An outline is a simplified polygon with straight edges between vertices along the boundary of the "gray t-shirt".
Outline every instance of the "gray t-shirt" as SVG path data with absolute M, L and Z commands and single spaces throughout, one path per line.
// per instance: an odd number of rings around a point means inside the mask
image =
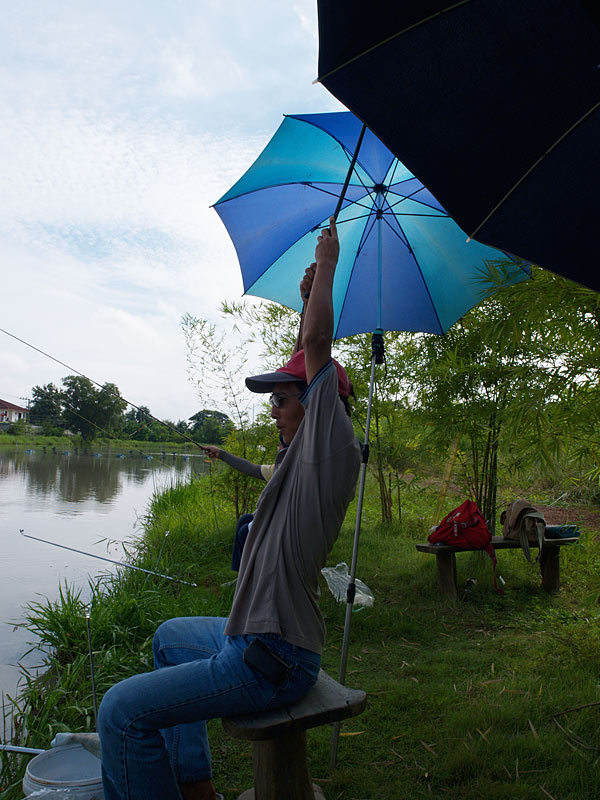
M 349 418 L 339 397 L 337 372 L 333 362 L 329 362 L 315 376 L 300 398 L 305 410 L 305 415 L 289 447 L 277 455 L 275 472 L 259 499 L 254 518 L 244 549 L 232 608 L 225 630 L 226 635 L 275 633 L 292 643 L 318 653 L 322 652 L 325 636 L 325 627 L 318 603 L 320 595 L 319 574 L 337 537 L 349 503 L 353 497 L 360 464 L 360 449 Z

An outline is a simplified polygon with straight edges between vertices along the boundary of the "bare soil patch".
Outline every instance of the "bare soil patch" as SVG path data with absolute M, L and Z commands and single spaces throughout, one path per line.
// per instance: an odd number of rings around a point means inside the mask
M 571 505 L 566 507 L 552 506 L 547 506 L 535 504 L 535 507 L 539 509 L 544 515 L 547 525 L 553 525 L 576 524 L 582 529 L 588 530 L 596 533 L 600 533 L 600 508 L 587 505 Z

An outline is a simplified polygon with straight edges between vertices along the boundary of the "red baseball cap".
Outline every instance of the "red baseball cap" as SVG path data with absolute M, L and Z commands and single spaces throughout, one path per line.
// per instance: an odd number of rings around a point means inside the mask
M 245 378 L 246 385 L 249 390 L 256 393 L 272 392 L 275 384 L 280 383 L 306 381 L 306 372 L 304 350 L 300 349 L 283 367 L 274 372 Z M 351 383 L 345 370 L 336 360 L 332 359 L 338 374 L 338 393 L 344 397 L 348 397 L 351 393 L 352 388 Z

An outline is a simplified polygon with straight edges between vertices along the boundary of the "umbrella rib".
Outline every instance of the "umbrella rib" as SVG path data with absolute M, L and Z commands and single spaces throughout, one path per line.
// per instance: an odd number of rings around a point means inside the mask
M 366 236 L 364 230 L 360 243 L 357 249 L 356 256 L 353 261 L 352 268 L 351 268 L 347 283 L 348 288 L 350 284 L 355 270 L 359 253 L 361 252 L 362 246 L 368 237 L 375 223 L 375 217 L 373 217 L 371 228 Z M 348 292 L 346 288 L 343 302 L 340 311 L 336 328 L 336 335 L 348 300 Z
M 390 203 L 390 211 L 387 212 L 383 212 L 383 216 L 390 216 L 424 217 L 435 218 L 444 220 L 448 219 L 448 215 L 440 214 L 429 214 L 425 213 L 409 212 L 394 212 L 393 208 Z
M 301 119 L 291 116 L 322 131 L 340 146 L 349 163 L 352 163 L 352 156 L 346 144 L 331 131 L 319 124 L 313 121 L 309 121 L 305 119 Z M 356 160 L 356 163 L 360 165 L 363 170 L 371 177 L 369 172 L 361 161 L 359 152 L 359 155 Z M 366 191 L 369 191 L 362 180 L 356 169 L 353 170 Z M 471 0 L 462 0 L 465 1 L 471 2 Z
M 289 186 L 303 185 L 336 197 L 340 195 L 333 191 L 328 191 L 310 181 L 296 181 L 290 180 L 284 182 L 271 184 L 257 187 L 233 196 L 224 201 L 220 200 L 208 207 L 215 208 L 220 205 L 245 197 L 262 192 L 266 189 L 274 189 Z M 332 185 L 341 185 L 337 184 L 332 182 Z
M 334 197 L 339 197 L 339 194 L 333 191 L 325 189 L 320 186 L 314 184 L 314 183 L 308 181 L 304 181 L 300 183 L 315 190 Z M 349 200 L 350 203 L 354 203 L 356 201 Z M 288 185 L 293 185 L 292 183 Z
M 403 215 L 408 216 L 421 216 L 445 218 L 449 216 L 445 210 L 441 213 L 434 214 L 412 213 L 403 214 L 403 212 L 396 212 L 394 209 L 399 205 L 406 200 L 413 199 L 423 188 L 427 188 L 420 182 L 421 186 L 408 195 L 401 196 L 399 200 L 391 204 L 388 198 L 390 193 L 397 195 L 397 192 L 391 190 L 392 180 L 390 180 L 385 196 L 390 210 L 394 216 L 399 216 Z M 394 169 L 394 173 L 401 162 L 397 158 Z M 421 200 L 415 200 L 422 205 L 429 206 Z
M 316 191 L 320 191 L 333 197 L 338 197 L 339 195 L 332 191 L 323 188 L 310 182 L 302 182 L 303 184 L 312 188 Z M 362 198 L 355 200 L 349 199 L 348 202 L 350 204 L 360 206 L 364 208 L 368 212 L 370 212 L 370 208 L 367 204 L 363 203 Z M 368 188 L 362 184 L 366 191 L 369 192 Z
M 397 236 L 403 243 L 412 254 L 412 249 L 400 225 L 399 225 L 400 233 L 392 227 L 384 212 L 382 218 L 385 222 L 393 234 Z M 371 225 L 367 232 L 367 227 L 366 225 L 362 236 L 361 241 L 357 249 L 357 257 L 366 241 L 369 237 L 377 219 L 376 215 L 371 211 L 370 215 L 372 218 Z
M 340 220 L 340 225 L 346 223 L 363 219 L 367 218 L 371 216 L 371 212 L 367 210 L 367 213 L 354 217 L 350 218 L 346 218 L 342 220 Z
M 475 230 L 469 236 L 467 241 L 475 237 L 477 234 L 486 223 L 498 210 L 514 192 L 518 187 L 560 143 L 578 127 L 588 117 L 600 107 L 600 102 L 598 102 L 585 113 L 546 150 L 536 161 L 509 190 L 483 220 Z
M 394 230 L 386 216 L 391 213 L 392 217 L 397 221 L 397 216 L 408 216 L 410 214 L 403 215 L 401 211 L 398 215 L 394 210 L 394 206 L 400 204 L 406 197 L 401 198 L 397 203 L 391 204 L 389 200 L 389 196 L 391 192 L 391 188 L 393 177 L 400 163 L 399 159 L 396 159 L 392 173 L 392 179 L 388 184 L 383 199 L 389 209 L 387 212 L 382 209 L 382 217 L 390 229 L 401 240 L 412 254 L 412 249 L 409 244 L 408 239 L 401 225 L 398 223 L 399 232 Z M 418 188 L 415 193 L 420 190 Z
M 382 219 L 393 233 L 399 238 L 401 239 L 408 249 L 410 253 L 414 255 L 412 248 L 409 243 L 408 238 L 400 225 L 398 226 L 400 230 L 401 234 L 396 231 L 391 224 L 385 213 L 384 212 Z M 397 215 L 393 214 L 391 216 L 395 219 Z M 404 216 L 418 216 L 416 215 L 408 215 L 408 214 Z
M 390 179 L 387 183 L 388 187 L 391 187 L 393 184 L 393 180 L 400 163 L 399 159 L 396 159 L 393 167 L 392 174 Z
M 415 195 L 419 192 L 424 188 L 426 188 L 422 183 L 421 186 L 413 192 L 407 195 L 402 195 L 398 201 L 393 204 L 389 203 L 391 209 L 395 208 L 398 205 L 406 200 L 414 199 Z M 445 209 L 442 214 L 432 214 L 427 216 L 449 216 Z M 418 199 L 414 201 L 424 205 L 430 207 L 429 204 L 424 202 L 423 200 Z M 391 192 L 391 187 L 388 191 L 388 193 Z M 397 191 L 392 193 L 397 194 Z
M 375 224 L 376 218 L 372 213 L 368 216 L 372 217 L 370 228 L 367 230 L 368 222 L 362 234 L 361 240 L 357 248 L 357 252 L 356 256 L 358 259 L 358 256 L 361 251 L 364 244 L 368 239 Z M 354 265 L 352 266 L 351 276 L 354 271 Z M 351 278 L 350 278 L 348 282 L 349 283 Z M 356 264 L 356 258 L 355 261 Z
M 283 183 L 274 184 L 267 186 L 259 187 L 239 194 L 224 201 L 219 201 L 209 207 L 214 208 L 221 205 L 243 197 L 247 197 L 265 190 L 279 188 L 286 186 L 290 186 L 303 185 L 336 198 L 340 195 L 335 192 L 316 185 L 309 181 L 291 181 Z M 370 209 L 368 205 L 359 200 L 348 200 L 349 204 L 360 206 L 370 213 Z M 367 193 L 371 193 L 361 180 L 361 184 Z
M 430 301 L 432 309 L 434 313 L 440 329 L 443 334 L 443 327 L 439 318 L 437 309 L 430 292 L 428 284 L 424 277 L 418 260 L 401 226 L 399 226 L 402 233 L 402 237 L 397 233 L 391 225 L 389 221 L 384 214 L 382 218 L 391 230 L 403 241 L 413 258 L 418 269 L 419 274 L 425 290 Z
M 459 0 L 461 1 L 450 5 L 446 8 L 418 21 L 395 33 L 383 40 L 369 47 L 323 75 L 313 80 L 312 84 L 321 83 L 332 75 L 356 61 L 413 29 L 422 25 L 439 16 L 471 2 L 473 0 Z M 360 119 L 356 113 L 356 116 Z
M 353 171 L 363 188 L 368 195 L 372 204 L 374 203 L 372 188 L 368 187 L 363 180 L 361 176 L 354 167 Z M 343 144 L 337 140 L 342 148 L 343 151 L 350 163 L 352 159 L 349 152 Z M 364 205 L 364 208 L 371 214 L 371 207 Z M 365 167 L 362 168 L 366 171 Z

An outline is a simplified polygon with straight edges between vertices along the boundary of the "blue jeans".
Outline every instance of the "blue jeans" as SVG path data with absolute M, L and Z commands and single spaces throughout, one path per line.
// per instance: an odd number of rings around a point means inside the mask
M 237 523 L 232 555 L 231 569 L 234 571 L 239 572 L 242 555 L 249 529 L 249 523 L 253 522 L 254 514 L 244 514 L 238 519 Z
M 288 643 L 276 634 L 261 634 L 259 638 L 293 668 L 282 685 L 276 686 L 243 661 L 243 652 L 255 635 L 226 636 L 223 632 L 227 619 L 212 617 L 171 618 L 156 630 L 153 646 L 155 671 L 133 676 L 113 686 L 104 696 L 98 713 L 98 728 L 102 745 L 102 770 L 105 800 L 181 800 L 178 784 L 209 779 L 212 775 L 206 720 L 217 717 L 230 716 L 283 706 L 301 697 L 316 681 L 320 666 L 320 655 Z

